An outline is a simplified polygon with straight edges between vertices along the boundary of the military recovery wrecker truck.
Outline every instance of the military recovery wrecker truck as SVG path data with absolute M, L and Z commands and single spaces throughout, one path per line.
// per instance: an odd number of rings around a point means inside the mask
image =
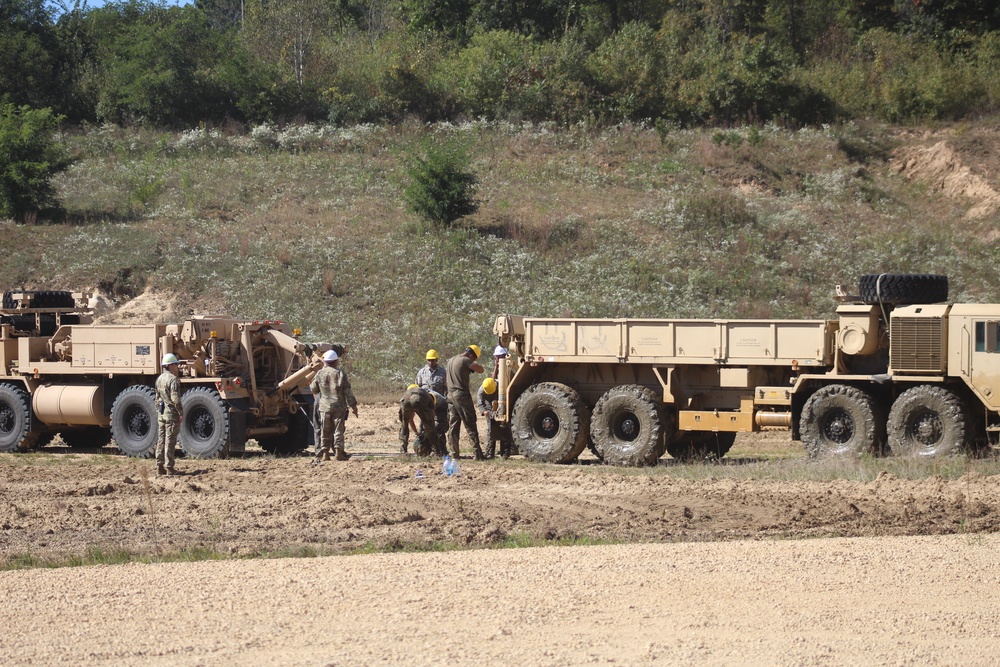
M 861 277 L 858 296 L 846 295 L 838 285 L 838 320 L 565 319 L 500 315 L 493 327 L 500 343 L 511 348 L 518 360 L 499 367 L 497 418 L 509 422 L 516 445 L 531 460 L 571 463 L 588 445 L 605 463 L 630 466 L 653 465 L 665 453 L 682 460 L 725 456 L 739 433 L 777 427 L 788 429 L 812 456 L 906 455 L 938 456 L 990 446 L 1000 431 L 1000 304 L 949 304 L 947 277 L 928 274 L 874 274 Z
M 104 446 L 113 438 L 121 452 L 133 457 L 151 457 L 156 442 L 157 424 L 154 387 L 164 353 L 173 353 L 180 359 L 183 416 L 178 441 L 186 456 L 210 458 L 244 451 L 247 438 L 255 438 L 266 451 L 285 455 L 308 447 L 314 438 L 310 418 L 313 400 L 307 386 L 322 364 L 320 355 L 329 348 L 344 353 L 342 344 L 303 344 L 293 329 L 279 321 L 257 321 L 211 316 L 194 316 L 174 324 L 112 325 L 94 324 L 86 294 L 62 291 L 5 292 L 0 313 L 0 452 L 23 451 L 48 443 L 57 433 L 70 446 Z

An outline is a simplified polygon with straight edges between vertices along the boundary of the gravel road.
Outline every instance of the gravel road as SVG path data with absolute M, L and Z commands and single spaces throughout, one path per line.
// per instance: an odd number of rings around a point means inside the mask
M 995 623 L 1000 615 L 999 535 L 953 535 L 939 536 L 574 547 L 163 564 L 1 572 L 0 665 L 150 665 L 412 665 L 747 664 L 810 665 L 851 664 L 995 664 L 1000 645 Z

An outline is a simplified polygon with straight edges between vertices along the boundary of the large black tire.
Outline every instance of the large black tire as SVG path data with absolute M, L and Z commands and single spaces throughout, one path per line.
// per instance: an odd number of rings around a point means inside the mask
M 948 300 L 948 276 L 932 274 L 887 274 L 862 275 L 859 285 L 860 296 L 865 303 L 874 304 L 919 304 L 944 302 Z
M 23 389 L 3 382 L 0 386 L 0 452 L 28 451 L 33 447 L 38 435 L 31 433 L 31 420 L 30 397 Z
M 188 457 L 201 459 L 215 458 L 226 453 L 228 446 L 230 425 L 228 411 L 225 404 L 215 389 L 206 387 L 195 387 L 184 392 L 181 397 L 183 416 L 180 427 L 178 440 L 181 447 Z
M 889 450 L 893 455 L 915 457 L 934 457 L 951 455 L 966 449 L 970 444 L 972 428 L 965 404 L 961 398 L 946 388 L 929 385 L 918 385 L 907 390 L 898 397 L 890 410 L 888 421 Z
M 98 426 L 87 426 L 82 428 L 70 429 L 61 431 L 59 435 L 67 446 L 71 448 L 92 448 L 99 449 L 109 444 L 111 437 L 111 429 Z
M 813 457 L 859 457 L 865 454 L 876 454 L 882 451 L 885 441 L 885 426 L 884 411 L 879 403 L 868 393 L 858 388 L 846 385 L 828 385 L 819 389 L 807 400 L 800 417 L 800 436 L 809 455 Z
M 589 443 L 590 414 L 578 393 L 566 384 L 547 382 L 531 386 L 518 398 L 514 406 L 511 425 L 513 439 L 521 454 L 531 461 L 558 463 L 568 463 L 574 461 Z
M 132 385 L 117 395 L 112 406 L 111 417 L 111 434 L 119 449 L 129 457 L 140 458 L 151 458 L 155 452 L 158 426 L 155 405 L 156 398 L 154 389 L 144 385 Z
M 732 447 L 735 442 L 736 432 L 678 432 L 666 448 L 671 457 L 680 461 L 714 460 L 724 457 Z
M 669 419 L 655 393 L 648 388 L 637 385 L 620 385 L 609 390 L 598 399 L 591 416 L 590 433 L 596 455 L 606 464 L 620 466 L 640 466 L 655 465 L 663 453 L 664 433 L 672 430 L 669 426 Z
M 72 308 L 76 305 L 72 293 L 68 291 L 56 290 L 44 290 L 40 291 L 23 291 L 22 293 L 32 296 L 32 306 L 39 309 L 46 308 Z M 2 307 L 6 309 L 10 309 L 15 307 L 15 302 L 13 296 L 14 292 L 10 291 L 3 292 Z

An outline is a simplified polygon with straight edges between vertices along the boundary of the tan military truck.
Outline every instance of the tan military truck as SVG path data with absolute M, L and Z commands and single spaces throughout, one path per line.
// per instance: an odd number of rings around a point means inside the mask
M 178 442 L 188 456 L 206 458 L 244 451 L 247 438 L 255 438 L 265 450 L 283 455 L 304 449 L 312 442 L 310 380 L 322 364 L 319 356 L 328 349 L 344 350 L 340 344 L 304 344 L 287 324 L 279 321 L 251 321 L 227 317 L 195 316 L 174 324 L 94 325 L 86 294 L 60 291 L 4 292 L 0 318 L 0 452 L 23 451 L 48 442 L 58 434 L 70 446 L 106 445 L 112 438 L 122 452 L 132 457 L 150 457 L 155 446 L 157 427 L 154 386 L 163 353 L 173 353 L 180 359 L 183 417 Z
M 509 346 L 517 359 L 500 367 L 498 415 L 510 423 L 515 443 L 530 460 L 571 463 L 588 445 L 604 462 L 616 465 L 653 465 L 665 452 L 678 459 L 721 457 L 732 447 L 737 433 L 777 427 L 790 429 L 793 440 L 802 440 L 810 456 L 880 454 L 935 456 L 989 445 L 1000 431 L 1000 304 L 949 304 L 947 277 L 927 274 L 874 274 L 861 277 L 859 295 L 851 297 L 838 287 L 838 320 L 682 320 L 537 318 L 507 315 L 497 316 L 493 330 L 502 345 Z

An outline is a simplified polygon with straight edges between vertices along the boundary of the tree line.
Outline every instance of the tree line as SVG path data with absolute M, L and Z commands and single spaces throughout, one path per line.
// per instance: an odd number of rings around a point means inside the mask
M 411 118 L 432 121 L 478 118 L 556 123 L 646 121 L 662 127 L 777 122 L 800 125 L 867 117 L 899 122 L 951 119 L 994 112 L 1000 102 L 1000 3 L 990 0 L 205 0 L 182 6 L 139 0 L 89 7 L 86 0 L 0 0 L 0 103 L 45 110 L 74 123 L 148 124 L 165 127 L 302 122 L 379 123 Z

